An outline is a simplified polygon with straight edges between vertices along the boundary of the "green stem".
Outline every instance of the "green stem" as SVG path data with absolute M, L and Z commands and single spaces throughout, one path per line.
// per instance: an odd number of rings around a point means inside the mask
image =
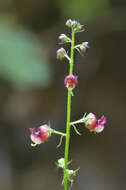
M 70 125 L 76 125 L 74 124 L 84 123 L 84 119 L 81 119 L 70 123 Z
M 73 73 L 73 69 L 74 55 L 74 30 L 72 28 L 72 38 L 71 51 L 71 55 L 70 68 L 69 74 L 72 74 Z
M 67 104 L 67 118 L 66 131 L 66 135 L 65 150 L 65 160 L 64 175 L 64 190 L 68 190 L 68 182 L 66 170 L 68 166 L 68 158 L 69 150 L 70 134 L 70 123 L 71 107 L 71 91 L 72 90 L 68 89 Z M 70 67 L 69 74 L 72 74 L 73 73 L 73 69 L 74 53 L 74 31 L 72 28 L 72 39 L 71 50 L 71 54 Z
M 64 133 L 51 129 L 51 132 L 62 136 L 66 136 L 66 133 Z

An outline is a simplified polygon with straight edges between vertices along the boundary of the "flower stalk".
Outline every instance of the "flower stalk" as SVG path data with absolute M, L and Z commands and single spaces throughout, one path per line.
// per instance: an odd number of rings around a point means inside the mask
M 51 133 L 54 133 L 61 136 L 65 136 L 66 138 L 66 133 L 60 132 L 53 129 L 51 129 Z
M 65 150 L 65 156 L 64 154 L 65 160 L 64 175 L 64 190 L 67 190 L 68 188 L 68 180 L 67 175 L 68 159 L 69 150 L 70 136 L 70 125 L 71 109 L 71 90 L 69 89 L 68 88 L 67 104 L 67 118 L 66 131 L 66 135 Z M 74 31 L 72 27 L 72 35 L 71 50 L 70 67 L 69 74 L 71 75 L 73 74 L 73 70 L 74 54 Z
M 71 122 L 71 98 L 73 95 L 73 91 L 76 86 L 78 83 L 78 76 L 73 75 L 74 57 L 74 51 L 77 50 L 82 56 L 86 53 L 89 48 L 88 42 L 83 42 L 79 44 L 75 45 L 75 35 L 76 33 L 84 31 L 83 26 L 78 22 L 74 20 L 68 19 L 66 23 L 66 26 L 70 28 L 72 32 L 71 37 L 70 39 L 66 34 L 61 34 L 59 37 L 60 42 L 61 40 L 61 44 L 70 43 L 71 47 L 70 58 L 67 51 L 62 47 L 61 48 L 57 50 L 57 59 L 61 60 L 66 59 L 68 60 L 69 64 L 69 72 L 68 76 L 66 76 L 64 80 L 64 84 L 67 89 L 67 114 L 66 129 L 65 133 L 61 132 L 58 131 L 51 128 L 50 125 L 45 124 L 40 126 L 37 128 L 30 128 L 30 137 L 32 142 L 31 145 L 32 147 L 36 147 L 36 146 L 48 141 L 53 133 L 60 136 L 59 145 L 58 143 L 57 148 L 61 146 L 63 138 L 65 137 L 65 146 L 64 157 L 59 159 L 57 163 L 56 162 L 57 167 L 62 169 L 63 171 L 64 177 L 63 175 L 62 185 L 64 186 L 64 190 L 68 190 L 68 185 L 72 185 L 70 186 L 70 190 L 75 179 L 73 179 L 80 168 L 78 168 L 74 170 L 69 169 L 69 164 L 71 164 L 72 160 L 69 161 L 69 155 L 70 135 L 70 130 L 72 126 L 74 130 L 77 135 L 81 135 L 78 129 L 77 125 L 80 123 L 84 125 L 90 132 L 94 132 L 94 134 L 99 133 L 100 133 L 104 130 L 104 126 L 106 122 L 106 117 L 104 117 L 104 114 L 99 120 L 97 117 L 94 113 L 84 114 L 84 116 L 80 119 L 76 121 Z

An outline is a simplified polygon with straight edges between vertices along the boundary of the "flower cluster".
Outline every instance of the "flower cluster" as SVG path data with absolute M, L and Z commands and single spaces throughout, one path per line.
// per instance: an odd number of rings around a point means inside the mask
M 98 133 L 102 132 L 104 129 L 104 124 L 105 124 L 107 120 L 106 121 L 106 117 L 102 116 L 101 119 L 97 119 L 95 115 L 93 113 L 89 113 L 84 119 L 85 126 L 92 132 L 92 131 Z
M 66 169 L 66 176 L 69 182 L 73 183 L 73 179 L 75 175 L 76 177 L 76 174 L 79 170 L 80 168 L 75 169 L 77 170 Z M 65 167 L 65 159 L 64 158 L 60 158 L 56 164 L 58 168 L 60 168 L 64 169 Z M 68 165 L 71 164 L 72 161 L 70 161 L 69 160 Z M 64 180 L 65 180 L 63 177 L 62 184 L 64 184 Z
M 81 44 L 75 45 L 73 43 L 73 47 L 72 44 L 72 39 L 70 39 L 67 35 L 63 34 L 60 34 L 59 39 L 60 40 L 62 44 L 67 43 L 69 42 L 73 48 L 72 50 L 73 52 L 75 48 L 77 50 L 82 54 L 84 54 L 89 48 L 88 42 L 82 42 Z M 71 89 L 71 93 L 73 96 L 72 91 L 76 86 L 78 82 L 77 77 L 72 74 L 71 74 L 67 76 L 66 76 L 64 80 L 64 84 L 70 91 Z M 73 33 L 81 32 L 82 30 L 83 25 L 82 25 L 78 22 L 74 20 L 68 19 L 66 23 L 66 27 L 67 26 L 73 30 L 75 32 Z M 61 59 L 67 58 L 69 62 L 69 64 L 71 64 L 71 60 L 72 61 L 68 55 L 66 51 L 62 46 L 61 48 L 57 50 L 57 57 L 56 55 L 57 59 L 63 60 Z
M 68 190 L 68 182 L 72 184 L 71 185 L 72 187 L 73 179 L 74 177 L 79 170 L 79 168 L 75 170 L 73 170 L 69 169 L 69 164 L 71 164 L 71 161 L 69 161 L 69 154 L 70 132 L 71 132 L 70 128 L 73 127 L 74 131 L 79 135 L 81 135 L 76 126 L 76 124 L 82 123 L 85 127 L 89 129 L 89 131 L 96 133 L 99 133 L 103 131 L 105 123 L 107 122 L 106 117 L 103 116 L 99 119 L 97 119 L 96 115 L 92 113 L 87 114 L 89 115 L 84 115 L 83 118 L 73 122 L 69 122 L 71 121 L 71 96 L 73 96 L 73 91 L 72 91 L 76 86 L 78 83 L 78 76 L 73 75 L 74 57 L 74 51 L 76 50 L 82 55 L 86 53 L 89 48 L 89 46 L 88 42 L 83 42 L 79 44 L 76 44 L 75 38 L 75 34 L 84 30 L 82 25 L 78 22 L 74 20 L 68 19 L 65 25 L 71 29 L 71 35 L 70 39 L 67 35 L 63 34 L 60 34 L 59 39 L 61 44 L 70 43 L 71 47 L 70 52 L 66 50 L 62 47 L 57 50 L 57 56 L 56 54 L 57 59 L 61 60 L 66 59 L 69 61 L 69 75 L 66 76 L 64 80 L 64 84 L 67 89 L 68 93 L 67 100 L 67 116 L 66 133 L 60 132 L 53 129 L 49 126 L 45 124 L 40 126 L 36 129 L 34 128 L 30 128 L 30 132 L 31 142 L 32 140 L 31 146 L 35 147 L 35 146 L 45 142 L 48 141 L 48 140 L 53 133 L 60 135 L 60 139 L 59 143 L 56 147 L 60 147 L 62 143 L 62 139 L 65 138 L 66 143 L 65 144 L 65 151 L 64 158 L 60 158 L 56 164 L 59 169 L 60 167 L 63 171 L 63 178 L 62 183 L 64 186 L 64 190 Z
M 71 28 L 73 28 L 75 33 L 80 32 L 85 30 L 82 30 L 83 26 L 84 25 L 82 25 L 78 22 L 74 20 L 68 19 L 66 23 L 66 27 L 67 26 Z

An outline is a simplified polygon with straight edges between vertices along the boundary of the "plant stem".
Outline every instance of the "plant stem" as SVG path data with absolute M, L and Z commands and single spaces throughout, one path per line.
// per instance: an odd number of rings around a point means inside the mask
M 69 74 L 72 74 L 73 73 L 73 69 L 74 55 L 74 30 L 72 28 L 72 38 L 71 51 L 71 55 L 70 68 Z
M 84 123 L 84 118 L 83 120 L 81 119 L 70 123 L 70 125 L 76 125 L 74 124 Z
M 62 136 L 66 136 L 66 133 L 63 133 L 52 129 L 51 132 Z
M 65 151 L 65 160 L 64 175 L 64 190 L 68 190 L 68 181 L 67 177 L 66 170 L 68 166 L 68 158 L 69 150 L 70 134 L 70 124 L 71 108 L 71 91 L 72 90 L 68 89 L 67 104 L 67 117 L 66 132 L 66 136 Z M 73 73 L 73 69 L 74 53 L 74 31 L 72 28 L 72 37 L 71 50 L 71 54 L 70 67 L 69 74 L 72 74 Z

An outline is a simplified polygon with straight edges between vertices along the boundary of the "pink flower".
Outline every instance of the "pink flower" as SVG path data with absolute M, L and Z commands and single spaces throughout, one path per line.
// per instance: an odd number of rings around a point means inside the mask
M 89 113 L 85 118 L 85 125 L 92 133 L 92 131 L 98 133 L 102 132 L 104 129 L 104 125 L 106 122 L 107 121 L 105 117 L 103 116 L 102 115 L 101 119 L 97 120 L 96 116 L 92 113 Z
M 31 146 L 37 146 L 35 145 L 40 144 L 47 141 L 49 139 L 50 135 L 49 130 L 49 126 L 45 125 L 41 125 L 37 130 L 34 128 L 30 128 L 30 131 L 31 135 L 30 136 L 33 143 L 32 142 Z
M 75 88 L 78 82 L 77 77 L 78 76 L 75 76 L 71 74 L 71 75 L 66 76 L 64 80 L 64 84 L 67 88 L 72 90 L 73 89 Z
M 95 115 L 93 113 L 89 113 L 85 118 L 85 126 L 90 130 L 94 130 L 94 128 L 95 128 L 97 124 L 97 120 Z

